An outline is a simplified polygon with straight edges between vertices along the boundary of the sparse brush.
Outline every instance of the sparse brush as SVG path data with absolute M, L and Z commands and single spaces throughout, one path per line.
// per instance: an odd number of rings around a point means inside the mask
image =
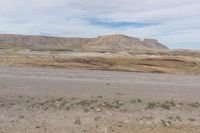
M 104 102 L 103 105 L 105 108 L 112 109 L 114 108 L 114 105 L 108 102 Z
M 191 122 L 197 121 L 193 118 L 190 118 L 188 120 Z
M 161 120 L 162 124 L 166 127 L 168 127 L 172 125 L 171 121 L 167 120 Z
M 141 99 L 137 99 L 138 104 L 139 103 L 142 103 L 142 100 Z
M 135 104 L 136 102 L 135 98 L 133 101 L 132 99 L 130 103 L 132 104 Z
M 153 109 L 157 107 L 158 103 L 154 102 L 149 102 L 151 103 L 147 103 L 147 105 L 146 109 Z
M 104 97 L 102 96 L 97 96 L 97 98 L 102 99 Z
M 85 108 L 83 109 L 85 113 L 88 113 L 90 110 L 87 108 Z
M 194 103 L 187 104 L 191 107 L 194 108 L 200 108 L 200 103 L 196 102 Z
M 175 119 L 179 121 L 182 121 L 181 117 L 178 115 L 177 115 Z
M 151 116 L 145 116 L 143 117 L 141 118 L 143 119 L 148 120 L 152 120 L 155 119 Z
M 142 103 L 142 100 L 140 99 L 133 99 L 133 101 L 132 99 L 130 103 L 133 104 L 138 103 Z
M 172 107 L 176 107 L 176 103 L 172 100 L 173 101 L 167 101 L 161 104 L 160 105 L 161 108 L 167 110 L 171 110 Z
M 83 107 L 89 106 L 93 104 L 99 102 L 96 100 L 82 100 L 82 101 L 75 103 L 78 105 L 85 106 Z
M 164 103 L 160 105 L 161 108 L 165 110 L 171 110 L 171 108 L 170 104 Z
M 181 117 L 178 115 L 176 116 L 175 117 L 173 116 L 166 117 L 170 120 L 179 121 L 182 121 Z
M 166 101 L 165 103 L 169 104 L 174 107 L 176 106 L 176 104 L 174 100 L 170 100 L 172 101 Z
M 2 107 L 6 105 L 2 103 L 1 105 L 0 103 L 0 107 Z
M 68 106 L 65 108 L 68 112 L 70 110 L 72 106 Z
M 163 103 L 158 102 L 154 102 L 148 103 L 146 109 L 153 109 L 157 107 L 157 108 L 161 108 L 165 110 L 171 110 L 171 108 L 176 106 L 176 103 L 173 101 L 167 101 Z
M 65 99 L 61 97 L 59 98 L 57 98 L 56 101 L 63 101 Z
M 75 122 L 73 123 L 77 125 L 81 125 L 81 121 L 80 118 L 76 118 Z
M 94 118 L 95 121 L 99 121 L 101 118 L 102 117 L 98 116 Z

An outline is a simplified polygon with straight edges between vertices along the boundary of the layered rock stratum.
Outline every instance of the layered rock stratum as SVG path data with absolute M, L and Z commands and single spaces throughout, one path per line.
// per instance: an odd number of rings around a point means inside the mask
M 157 49 L 168 49 L 168 48 L 154 39 L 144 39 L 144 41 L 142 41 L 138 38 L 134 37 L 130 37 L 125 35 L 115 34 L 117 35 L 108 35 L 100 36 L 96 38 L 82 38 L 62 37 L 54 37 L 42 36 L 24 35 L 4 34 L 0 34 L 0 44 L 12 45 L 20 47 L 27 47 L 38 48 L 36 47 L 43 48 L 55 49 L 82 50 L 90 50 L 94 51 L 105 50 L 114 50 L 118 51 L 125 50 L 130 50 Z

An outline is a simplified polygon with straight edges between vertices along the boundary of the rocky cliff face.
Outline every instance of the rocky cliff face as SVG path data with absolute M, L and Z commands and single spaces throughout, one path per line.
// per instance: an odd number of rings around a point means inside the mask
M 4 34 L 0 34 L 0 43 L 12 43 L 24 45 L 41 45 L 56 44 L 54 45 L 61 44 L 78 44 L 82 45 L 86 44 L 92 40 L 93 39 L 79 38 L 74 38 L 60 37 L 56 37 L 40 36 L 24 35 L 14 35 Z
M 144 45 L 146 45 L 146 47 L 153 49 L 168 49 L 166 46 L 160 43 L 155 39 L 144 39 L 143 42 Z
M 7 44 L 16 46 L 23 46 L 30 47 L 28 46 L 35 47 L 44 47 L 51 46 L 56 48 L 57 46 L 62 47 L 66 47 L 70 46 L 71 50 L 75 46 L 77 50 L 80 46 L 80 48 L 88 50 L 127 50 L 148 49 L 168 49 L 168 48 L 157 41 L 158 40 L 152 39 L 146 39 L 142 41 L 138 38 L 126 36 L 124 35 L 112 35 L 100 36 L 96 38 L 78 38 L 60 37 L 56 37 L 38 36 L 18 35 L 1 34 L 0 37 L 0 44 Z

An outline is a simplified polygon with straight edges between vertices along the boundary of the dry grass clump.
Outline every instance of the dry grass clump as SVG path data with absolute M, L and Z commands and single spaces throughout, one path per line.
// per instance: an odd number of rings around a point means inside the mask
M 193 103 L 189 103 L 188 105 L 193 108 L 200 108 L 200 103 L 199 102 L 195 102 Z
M 147 103 L 146 109 L 151 109 L 160 108 L 166 110 L 171 110 L 172 107 L 176 107 L 176 103 L 172 100 L 173 101 L 166 101 L 162 103 L 158 102 L 153 102 Z

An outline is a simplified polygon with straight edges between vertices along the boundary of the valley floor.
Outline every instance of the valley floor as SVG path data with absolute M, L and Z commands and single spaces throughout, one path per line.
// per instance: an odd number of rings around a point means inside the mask
M 107 71 L 87 70 L 75 69 L 71 70 L 67 69 L 34 68 L 0 67 L 0 132 L 5 133 L 85 133 L 143 133 L 196 133 L 200 132 L 200 84 L 200 76 L 188 76 L 168 74 L 159 74 L 141 73 L 129 72 Z

